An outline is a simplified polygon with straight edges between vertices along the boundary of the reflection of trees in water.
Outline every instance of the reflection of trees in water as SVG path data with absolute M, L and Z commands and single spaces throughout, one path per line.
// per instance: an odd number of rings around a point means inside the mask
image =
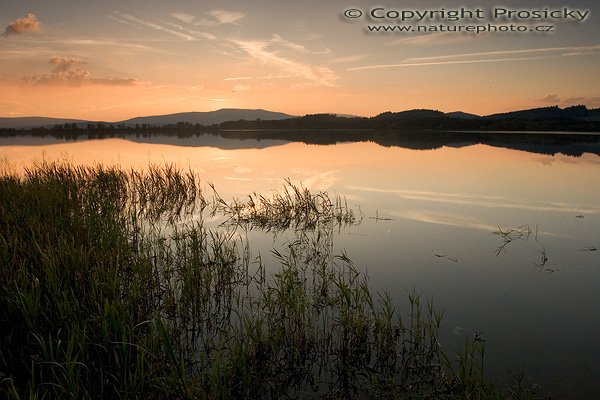
M 251 130 L 215 131 L 200 129 L 183 130 L 159 128 L 149 131 L 144 131 L 127 128 L 110 130 L 94 131 L 77 130 L 73 131 L 31 130 L 27 131 L 7 130 L 0 130 L 0 135 L 9 137 L 13 136 L 28 135 L 43 137 L 54 137 L 67 142 L 88 139 L 117 138 L 155 144 L 169 144 L 183 146 L 199 146 L 208 145 L 226 149 L 247 148 L 263 148 L 279 145 L 283 142 L 299 142 L 318 145 L 330 145 L 346 142 L 373 142 L 386 147 L 398 147 L 419 150 L 427 150 L 445 147 L 464 147 L 472 145 L 481 144 L 497 147 L 551 155 L 559 153 L 572 156 L 580 156 L 584 153 L 600 154 L 600 134 L 525 132 L 471 132 L 428 130 L 378 130 L 374 129 L 360 130 L 345 129 L 329 130 L 310 128 L 299 130 Z

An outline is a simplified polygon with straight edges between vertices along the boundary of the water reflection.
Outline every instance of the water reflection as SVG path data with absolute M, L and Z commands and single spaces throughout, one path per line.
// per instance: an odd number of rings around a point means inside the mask
M 446 309 L 444 330 L 447 343 L 460 343 L 462 334 L 476 330 L 485 332 L 488 349 L 488 372 L 500 379 L 524 367 L 533 380 L 552 391 L 553 397 L 585 398 L 600 391 L 594 371 L 600 358 L 600 340 L 597 334 L 600 321 L 596 308 L 600 301 L 600 251 L 581 251 L 600 247 L 600 185 L 594 184 L 600 175 L 600 156 L 588 152 L 576 157 L 561 154 L 543 155 L 477 144 L 422 151 L 363 142 L 321 146 L 281 141 L 261 148 L 241 144 L 236 148 L 227 149 L 211 146 L 177 145 L 178 138 L 170 138 L 171 144 L 138 142 L 122 139 L 110 139 L 36 145 L 17 141 L 14 145 L 2 138 L 0 156 L 17 167 L 23 167 L 36 160 L 68 159 L 77 164 L 109 163 L 129 168 L 147 167 L 148 163 L 171 163 L 198 171 L 205 182 L 212 182 L 222 197 L 228 199 L 253 193 L 266 194 L 283 187 L 285 177 L 314 191 L 324 190 L 345 196 L 350 206 L 360 205 L 366 217 L 361 224 L 336 233 L 335 246 L 337 251 L 345 250 L 358 268 L 368 270 L 372 286 L 387 289 L 397 299 L 404 298 L 405 289 L 415 288 L 434 297 L 435 303 Z M 528 225 L 537 236 L 513 241 L 496 257 L 500 239 L 493 231 Z M 277 238 L 255 231 L 248 233 L 253 248 L 263 254 L 289 239 L 284 233 Z M 535 266 L 543 261 L 541 249 L 547 258 L 543 266 L 552 269 L 553 273 Z

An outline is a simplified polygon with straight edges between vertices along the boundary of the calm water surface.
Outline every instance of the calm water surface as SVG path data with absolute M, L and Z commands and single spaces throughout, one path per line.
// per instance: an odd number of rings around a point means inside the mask
M 586 153 L 579 157 L 538 154 L 479 145 L 422 150 L 386 147 L 366 142 L 322 146 L 273 140 L 236 140 L 211 137 L 187 139 L 170 138 L 169 146 L 152 139 L 112 139 L 63 142 L 49 138 L 14 137 L 0 139 L 0 157 L 19 168 L 40 160 L 66 159 L 76 163 L 104 163 L 139 168 L 151 162 L 168 162 L 197 170 L 206 181 L 213 182 L 223 198 L 240 197 L 252 192 L 267 193 L 282 188 L 284 177 L 313 190 L 324 190 L 346 196 L 350 206 L 360 206 L 366 217 L 360 225 L 341 230 L 335 237 L 336 251 L 345 250 L 358 268 L 368 271 L 373 288 L 388 290 L 404 311 L 407 291 L 414 289 L 433 299 L 436 307 L 445 310 L 442 334 L 445 346 L 458 346 L 477 330 L 487 339 L 486 372 L 498 382 L 506 385 L 512 374 L 524 369 L 532 382 L 540 384 L 554 398 L 592 398 L 600 392 L 599 370 L 600 352 L 600 156 Z M 292 233 L 274 236 L 255 231 L 248 233 L 253 253 L 269 254 L 269 250 L 286 242 Z M 492 232 L 524 226 L 530 227 L 532 232 L 498 250 L 504 240 Z M 542 251 L 548 260 L 542 266 Z

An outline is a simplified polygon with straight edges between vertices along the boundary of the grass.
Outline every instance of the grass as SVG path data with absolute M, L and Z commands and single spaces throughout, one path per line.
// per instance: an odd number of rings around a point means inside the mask
M 265 195 L 253 193 L 247 196 L 247 200 L 235 199 L 229 203 L 220 197 L 213 185 L 213 214 L 221 213 L 229 217 L 227 222 L 239 225 L 243 225 L 275 232 L 292 228 L 298 230 L 313 230 L 334 225 L 340 226 L 359 224 L 365 216 L 359 208 L 357 213 L 348 206 L 346 199 L 340 196 L 335 196 L 331 198 L 327 192 L 321 191 L 316 194 L 301 186 L 294 185 L 290 180 L 286 180 L 282 190 L 269 195 Z
M 483 376 L 484 341 L 470 340 L 456 358 L 442 348 L 437 339 L 442 316 L 416 293 L 409 294 L 410 314 L 399 316 L 388 293 L 370 291 L 367 275 L 355 269 L 347 255 L 332 253 L 333 226 L 359 221 L 344 201 L 286 183 L 284 191 L 268 198 L 254 194 L 246 201 L 225 202 L 214 192 L 211 200 L 204 196 L 197 174 L 167 166 L 153 166 L 142 172 L 102 166 L 86 167 L 43 162 L 18 175 L 4 170 L 0 180 L 0 393 L 8 399 L 115 399 L 396 398 L 463 399 L 530 398 L 532 393 L 521 383 L 509 393 L 494 388 Z M 276 272 L 268 275 L 260 257 L 252 257 L 248 243 L 238 234 L 238 224 L 249 224 L 269 230 L 294 228 L 296 238 L 272 252 L 280 265 Z M 206 212 L 223 214 L 234 223 L 209 230 L 199 219 L 186 218 Z

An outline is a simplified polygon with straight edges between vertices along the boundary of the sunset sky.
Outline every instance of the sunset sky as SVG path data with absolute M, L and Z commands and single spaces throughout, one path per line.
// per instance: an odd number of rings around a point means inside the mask
M 234 108 L 260 108 L 297 115 L 324 112 L 370 116 L 383 112 L 420 108 L 487 114 L 525 108 L 582 104 L 600 108 L 600 26 L 592 0 L 574 0 L 568 9 L 591 11 L 583 22 L 526 20 L 509 22 L 516 24 L 556 25 L 553 33 L 397 33 L 366 33 L 366 25 L 375 24 L 365 17 L 350 19 L 343 16 L 345 10 L 358 9 L 367 14 L 376 6 L 391 10 L 441 10 L 441 2 L 421 1 L 290 1 L 118 0 L 90 1 L 60 0 L 3 0 L 0 4 L 0 89 L 0 117 L 43 116 L 117 121 L 137 116 Z M 502 8 L 564 10 L 564 2 L 502 1 Z M 473 6 L 459 2 L 444 5 L 446 9 L 480 8 L 487 12 L 500 4 L 486 0 Z M 411 22 L 404 25 L 438 25 L 444 21 Z M 487 26 L 488 20 L 457 23 Z

